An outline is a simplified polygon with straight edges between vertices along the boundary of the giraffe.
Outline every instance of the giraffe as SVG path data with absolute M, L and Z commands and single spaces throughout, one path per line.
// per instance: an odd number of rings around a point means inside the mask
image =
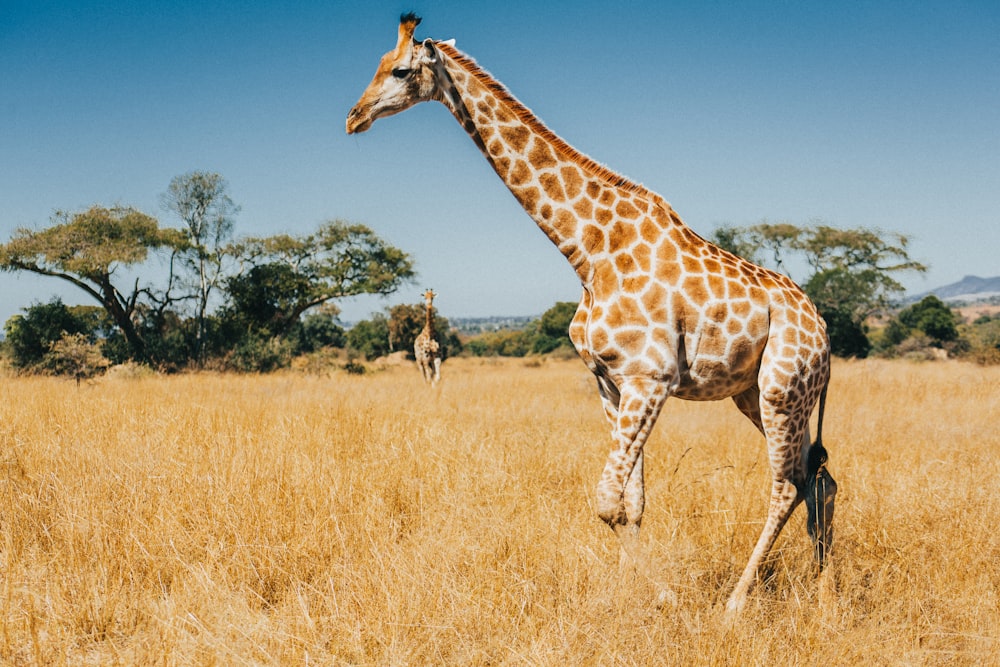
M 436 295 L 429 289 L 424 292 L 426 318 L 424 328 L 414 341 L 414 350 L 416 361 L 426 383 L 436 386 L 440 378 L 441 357 L 439 350 L 439 344 L 436 339 L 433 315 L 433 300 Z
M 401 16 L 396 47 L 382 57 L 372 80 L 346 118 L 347 134 L 366 132 L 377 119 L 403 111 L 419 102 L 436 100 L 447 107 L 530 217 L 563 254 L 581 281 L 582 298 L 568 331 L 579 355 L 595 377 L 605 415 L 611 427 L 612 445 L 596 490 L 598 515 L 618 536 L 623 556 L 661 586 L 661 601 L 677 600 L 670 588 L 657 578 L 638 539 L 645 502 L 643 447 L 668 397 L 699 401 L 730 399 L 765 437 L 772 486 L 766 520 L 749 558 L 725 605 L 730 616 L 744 607 L 759 568 L 794 509 L 805 500 L 808 530 L 820 571 L 829 556 L 836 485 L 827 469 L 821 429 L 830 369 L 830 347 L 825 324 L 812 302 L 792 280 L 716 247 L 693 232 L 661 196 L 585 156 L 556 135 L 500 83 L 449 41 L 417 40 L 412 36 L 421 19 L 412 13 Z M 817 437 L 810 443 L 809 419 L 818 402 Z

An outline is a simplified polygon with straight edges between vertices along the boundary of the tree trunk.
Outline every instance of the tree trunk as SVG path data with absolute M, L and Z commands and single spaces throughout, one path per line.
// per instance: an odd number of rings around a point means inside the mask
M 118 299 L 116 289 L 111 285 L 109 277 L 105 277 L 100 281 L 101 289 L 101 299 L 105 309 L 120 329 L 133 352 L 133 358 L 137 361 L 147 361 L 145 343 L 136 328 L 131 318 L 131 312 Z

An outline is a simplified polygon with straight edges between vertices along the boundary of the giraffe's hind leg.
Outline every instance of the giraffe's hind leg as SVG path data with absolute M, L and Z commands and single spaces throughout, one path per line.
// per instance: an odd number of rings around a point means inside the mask
M 748 593 L 755 581 L 759 567 L 770 551 L 778 535 L 799 502 L 797 489 L 789 480 L 773 479 L 772 488 L 767 518 L 763 529 L 748 562 L 727 603 L 727 611 L 732 612 L 739 611 L 745 605 Z
M 814 544 L 814 553 L 820 569 L 828 558 L 832 537 L 832 524 L 837 486 L 825 465 L 827 456 L 818 436 L 816 443 L 810 443 L 808 423 L 821 383 L 814 381 L 811 386 L 798 385 L 791 391 L 779 391 L 772 388 L 763 395 L 755 386 L 734 398 L 736 405 L 766 436 L 772 475 L 772 491 L 767 520 L 748 563 L 727 604 L 729 612 L 739 610 L 745 603 L 747 594 L 756 578 L 759 567 L 768 554 L 783 526 L 799 503 L 805 501 L 808 510 L 807 529 Z M 821 374 L 812 379 L 822 378 L 822 387 L 827 379 Z
M 783 527 L 794 510 L 803 499 L 801 490 L 806 472 L 801 460 L 808 424 L 809 410 L 805 408 L 805 402 L 788 399 L 791 392 L 774 390 L 761 392 L 754 388 L 734 398 L 738 407 L 765 434 L 772 477 L 771 497 L 764 526 L 748 561 L 727 603 L 727 611 L 734 612 L 744 607 L 749 590 L 755 582 L 760 566 L 769 553 Z M 756 398 L 757 406 L 752 405 Z
M 807 530 L 814 544 L 816 560 L 821 570 L 827 557 L 832 540 L 832 524 L 837 486 L 825 465 L 827 454 L 820 442 L 810 443 L 807 428 L 803 443 L 807 460 L 805 466 L 806 471 L 805 482 L 799 489 L 800 499 L 805 501 L 808 511 Z M 762 433 L 764 432 L 759 403 L 759 391 L 755 386 L 732 398 L 739 409 Z

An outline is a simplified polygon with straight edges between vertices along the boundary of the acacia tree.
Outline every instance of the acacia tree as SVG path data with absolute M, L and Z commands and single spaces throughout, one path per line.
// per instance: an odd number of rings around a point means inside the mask
M 119 269 L 140 264 L 146 260 L 150 251 L 160 248 L 176 248 L 185 242 L 178 230 L 161 229 L 155 219 L 130 207 L 94 207 L 75 215 L 61 212 L 54 216 L 55 225 L 43 230 L 16 229 L 10 241 L 0 247 L 0 271 L 25 271 L 60 278 L 78 287 L 99 302 L 126 339 L 134 357 L 143 361 L 146 356 L 145 342 L 136 326 L 133 316 L 141 296 L 151 294 L 147 288 L 140 288 L 137 279 L 130 289 L 117 283 Z
M 202 362 L 206 329 L 206 317 L 211 296 L 223 279 L 223 262 L 226 252 L 226 245 L 232 237 L 233 219 L 240 209 L 227 194 L 228 185 L 220 174 L 195 171 L 173 178 L 170 183 L 167 192 L 162 195 L 162 203 L 166 209 L 176 214 L 183 222 L 187 244 L 177 248 L 175 255 L 194 280 L 193 293 L 195 304 L 195 357 L 198 362 Z M 173 272 L 167 288 L 168 296 L 172 285 Z
M 788 272 L 784 260 L 788 253 L 796 249 L 798 241 L 805 230 L 788 223 L 769 223 L 765 221 L 756 225 L 745 227 L 724 226 L 715 230 L 713 240 L 716 244 L 752 262 L 759 264 L 768 264 L 784 274 Z
M 894 296 L 902 293 L 905 289 L 893 276 L 901 271 L 926 272 L 926 266 L 909 258 L 907 247 L 910 241 L 905 235 L 866 229 L 839 229 L 824 225 L 818 225 L 803 230 L 794 240 L 793 248 L 801 250 L 814 272 L 810 283 L 819 278 L 818 286 L 843 282 L 845 289 L 827 293 L 817 288 L 809 295 L 820 303 L 847 310 L 858 321 L 889 307 Z M 828 279 L 825 275 L 846 274 L 846 279 Z

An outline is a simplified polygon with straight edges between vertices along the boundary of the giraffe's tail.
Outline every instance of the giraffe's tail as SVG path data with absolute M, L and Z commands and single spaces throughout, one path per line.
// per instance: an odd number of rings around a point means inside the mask
M 822 427 L 829 379 L 820 393 L 816 439 L 811 443 L 807 454 L 806 465 L 807 473 L 804 498 L 808 511 L 807 529 L 814 543 L 815 558 L 821 570 L 827 559 L 833 538 L 832 525 L 837 487 L 836 483 L 826 467 L 828 455 L 822 443 Z
M 817 431 L 815 440 L 810 444 L 807 457 L 807 479 L 811 480 L 814 479 L 818 471 L 828 461 L 828 455 L 822 443 L 822 432 L 829 379 L 820 393 L 817 421 Z

